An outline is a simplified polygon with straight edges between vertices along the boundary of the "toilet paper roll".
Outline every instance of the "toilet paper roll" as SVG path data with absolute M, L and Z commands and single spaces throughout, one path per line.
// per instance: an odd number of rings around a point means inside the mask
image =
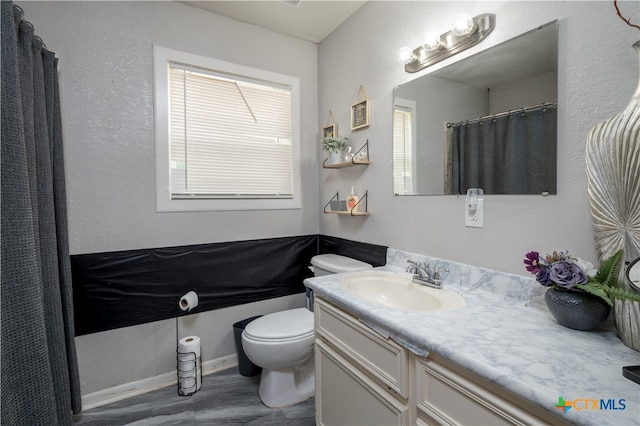
M 200 389 L 197 386 L 195 377 L 190 377 L 188 378 L 179 378 L 179 384 L 178 391 L 180 395 L 189 395 Z
M 197 368 L 198 363 L 197 362 L 197 358 L 194 353 L 188 352 L 190 353 L 179 353 L 177 358 L 178 362 L 178 370 L 179 376 L 183 377 L 192 374 Z
M 178 373 L 178 390 L 181 395 L 188 395 L 200 389 L 202 382 L 202 375 L 200 359 L 201 354 L 200 339 L 198 336 L 188 336 L 179 340 L 177 349 Z
M 197 294 L 193 291 L 189 291 L 189 292 L 182 296 L 179 301 L 179 306 L 182 311 L 189 311 L 193 309 L 198 306 L 198 298 Z
M 188 336 L 179 340 L 178 345 L 178 352 L 179 356 L 184 354 L 184 355 L 188 354 L 192 352 L 195 353 L 196 358 L 199 358 L 201 353 L 200 346 L 200 338 L 197 336 Z

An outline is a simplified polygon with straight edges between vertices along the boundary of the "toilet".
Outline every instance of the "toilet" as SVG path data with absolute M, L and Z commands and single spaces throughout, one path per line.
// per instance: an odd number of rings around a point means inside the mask
M 265 315 L 247 324 L 242 334 L 242 347 L 249 360 L 262 369 L 259 391 L 259 396 L 265 405 L 272 408 L 278 408 L 298 403 L 315 395 L 315 379 L 313 353 L 314 341 L 314 314 L 308 308 L 297 308 Z M 335 254 L 316 255 L 311 260 L 315 276 L 368 269 L 373 268 L 370 264 Z

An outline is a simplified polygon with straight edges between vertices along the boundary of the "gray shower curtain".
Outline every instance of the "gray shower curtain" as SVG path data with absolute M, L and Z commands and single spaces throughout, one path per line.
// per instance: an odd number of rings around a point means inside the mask
M 510 114 L 452 126 L 446 131 L 447 163 L 445 194 L 465 194 L 468 188 L 483 188 L 485 194 L 527 194 L 556 193 L 556 130 L 557 112 L 555 107 L 537 109 L 532 111 L 516 112 Z
M 69 425 L 72 420 L 71 414 L 81 410 L 79 378 L 74 340 L 73 307 L 67 228 L 65 185 L 57 72 L 57 59 L 34 34 L 33 26 L 22 19 L 22 10 L 10 2 L 2 1 L 1 134 L 1 342 L 1 420 L 3 425 Z

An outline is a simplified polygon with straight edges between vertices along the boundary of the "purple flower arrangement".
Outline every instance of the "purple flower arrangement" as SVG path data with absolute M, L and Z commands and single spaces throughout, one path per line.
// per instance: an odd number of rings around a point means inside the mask
M 612 298 L 637 300 L 638 294 L 632 294 L 618 284 L 618 278 L 622 265 L 622 249 L 608 259 L 596 270 L 593 264 L 571 256 L 568 251 L 554 252 L 543 257 L 536 251 L 526 252 L 524 263 L 527 271 L 536 276 L 536 281 L 543 286 L 554 287 L 562 291 L 586 292 L 599 297 L 606 301 L 609 305 L 613 305 Z
M 587 284 L 589 281 L 588 271 L 582 268 L 579 263 L 591 269 L 594 269 L 592 264 L 571 257 L 568 251 L 559 253 L 554 251 L 552 255 L 548 255 L 542 259 L 537 251 L 528 252 L 524 261 L 527 271 L 535 275 L 537 282 L 544 286 L 555 286 L 567 289 L 571 289 L 577 285 Z

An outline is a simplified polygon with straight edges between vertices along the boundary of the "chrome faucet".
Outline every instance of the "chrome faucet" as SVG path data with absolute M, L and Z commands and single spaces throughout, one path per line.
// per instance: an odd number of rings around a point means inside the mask
M 442 283 L 440 273 L 441 271 L 448 272 L 448 270 L 437 267 L 432 271 L 428 262 L 421 263 L 410 260 L 408 260 L 409 266 L 407 266 L 406 271 L 413 274 L 412 282 L 419 284 L 428 286 L 433 288 L 440 289 L 442 288 Z

